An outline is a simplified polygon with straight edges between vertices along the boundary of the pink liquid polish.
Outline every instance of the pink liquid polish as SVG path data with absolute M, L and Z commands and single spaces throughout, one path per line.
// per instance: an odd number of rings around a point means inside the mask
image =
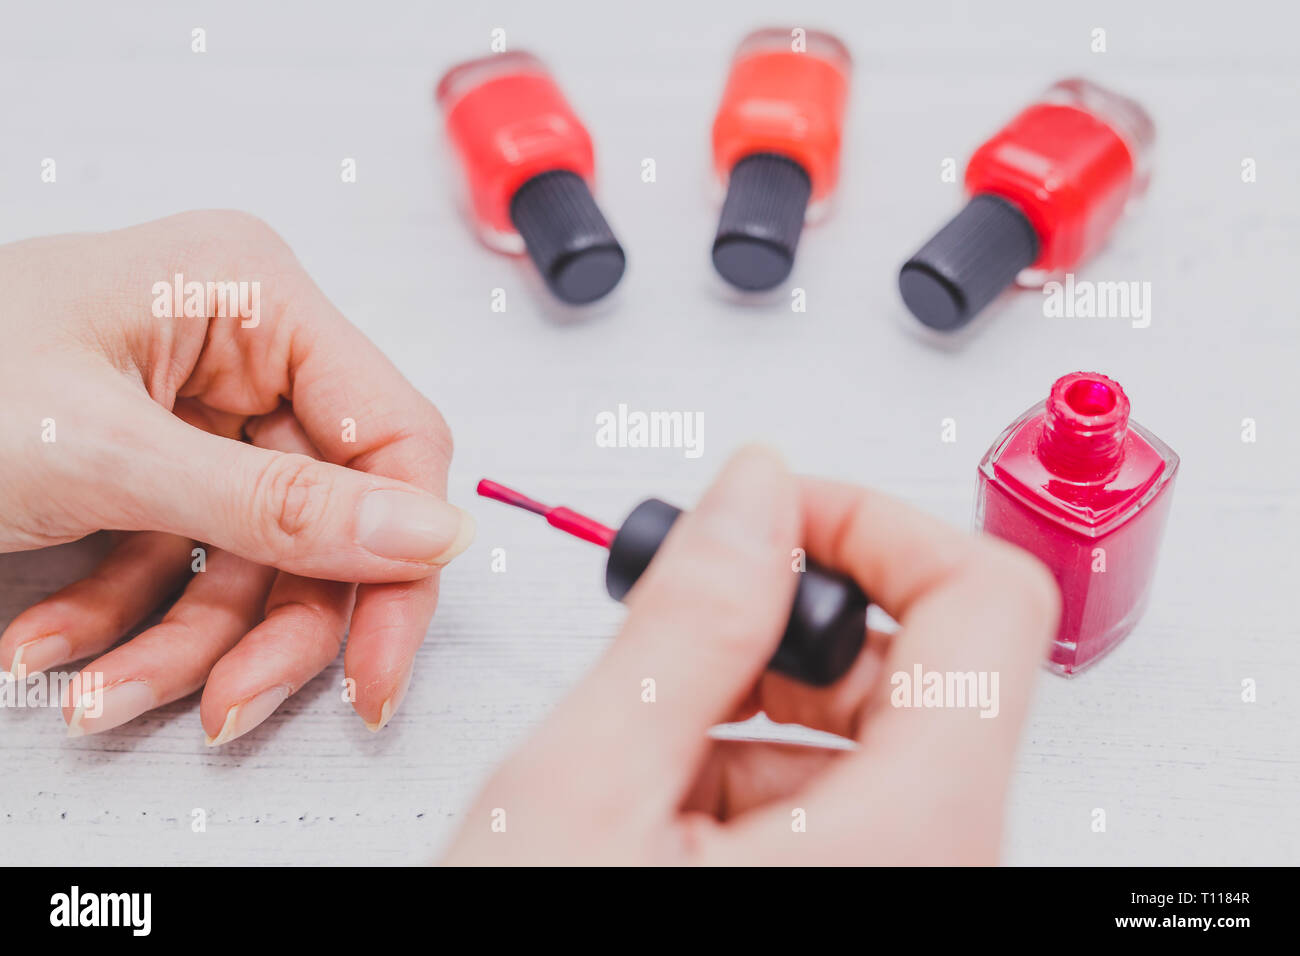
M 1060 626 L 1050 655 L 1049 668 L 1067 676 L 1084 669 L 1115 647 L 1135 626 L 1146 606 L 1179 461 L 1177 454 L 1153 434 L 1129 418 L 1130 402 L 1118 383 L 1100 374 L 1076 372 L 1056 380 L 1047 399 L 1023 413 L 1003 432 L 979 464 L 975 525 L 1034 554 L 1052 570 L 1064 601 Z

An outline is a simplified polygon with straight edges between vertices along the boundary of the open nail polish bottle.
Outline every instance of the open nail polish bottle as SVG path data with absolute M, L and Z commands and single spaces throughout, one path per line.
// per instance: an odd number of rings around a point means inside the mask
M 1060 674 L 1073 675 L 1112 650 L 1134 627 L 1145 609 L 1179 462 L 1178 456 L 1160 439 L 1129 418 L 1130 402 L 1119 384 L 1100 374 L 1076 372 L 1056 380 L 1047 399 L 1026 411 L 1005 430 L 979 464 L 975 525 L 1033 554 L 1047 565 L 1058 581 L 1063 601 L 1062 617 L 1048 666 Z
M 554 295 L 574 305 L 596 301 L 613 289 L 624 273 L 625 255 L 592 196 L 595 169 L 592 139 L 542 62 L 525 52 L 506 52 L 463 63 L 450 69 L 437 84 L 436 98 L 468 182 L 470 213 L 485 244 L 500 251 L 518 254 L 527 251 Z
M 765 29 L 747 35 L 736 51 L 713 127 L 713 155 L 716 173 L 727 190 L 712 251 L 715 268 L 732 286 L 752 292 L 774 288 L 789 276 L 805 219 L 817 216 L 837 184 L 843 118 L 848 95 L 851 58 L 845 46 L 829 33 Z
M 968 204 L 900 268 L 899 290 L 910 311 L 925 325 L 943 332 L 960 328 L 1012 283 L 1034 288 L 1084 262 L 1105 243 L 1128 203 L 1146 192 L 1155 125 L 1140 104 L 1082 78 L 1058 82 L 975 151 L 964 174 Z

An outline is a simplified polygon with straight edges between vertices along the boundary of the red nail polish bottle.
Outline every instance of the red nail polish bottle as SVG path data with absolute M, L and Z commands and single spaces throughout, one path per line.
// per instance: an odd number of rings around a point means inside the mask
M 848 94 L 851 58 L 844 44 L 827 33 L 765 29 L 746 36 L 736 52 L 713 127 L 713 150 L 716 173 L 728 188 L 712 253 L 715 268 L 726 280 L 745 291 L 775 288 L 789 275 L 805 217 L 816 215 L 825 205 L 837 182 L 843 117 Z
M 1129 419 L 1130 402 L 1119 384 L 1100 374 L 1076 372 L 1056 380 L 1047 399 L 1021 415 L 996 441 L 979 466 L 975 525 L 1034 554 L 1054 572 L 1063 598 L 1062 620 L 1050 658 L 1051 669 L 1068 676 L 1084 668 L 1116 646 L 1139 621 L 1147 599 L 1180 458 L 1153 434 Z
M 529 53 L 507 52 L 463 63 L 450 69 L 437 84 L 436 95 L 450 139 L 462 163 L 468 182 L 471 213 L 483 240 L 496 250 L 513 253 L 528 252 L 553 292 L 567 303 L 591 302 L 611 291 L 623 274 L 626 257 L 591 195 L 595 166 L 591 137 L 542 63 Z
M 1129 202 L 1144 193 L 1149 179 L 1149 153 L 1154 140 L 1154 124 L 1140 104 L 1088 81 L 1072 78 L 1053 85 L 1044 97 L 1021 112 L 974 153 L 966 169 L 965 188 L 970 199 L 966 207 L 901 268 L 899 286 L 904 302 L 925 325 L 944 331 L 960 328 L 1012 282 L 1029 287 L 1041 286 L 1050 276 L 1069 271 L 1095 253 L 1104 243 Z

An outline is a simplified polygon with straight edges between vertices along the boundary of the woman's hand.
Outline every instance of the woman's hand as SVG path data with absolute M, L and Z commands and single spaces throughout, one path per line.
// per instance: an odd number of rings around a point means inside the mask
M 375 730 L 399 705 L 437 600 L 437 571 L 471 543 L 473 519 L 444 500 L 452 437 L 438 412 L 323 296 L 276 233 L 253 217 L 234 212 L 197 212 L 106 234 L 51 237 L 0 247 L 0 396 L 0 551 L 30 549 L 74 540 L 101 529 L 130 531 L 93 573 L 17 616 L 0 639 L 0 667 L 22 675 L 102 653 L 186 582 L 185 591 L 162 623 L 85 667 L 104 676 L 102 699 L 66 702 L 70 734 L 102 731 L 204 686 L 200 717 L 211 742 L 223 742 L 251 729 L 333 659 L 350 628 L 344 671 L 355 689 L 355 710 Z M 193 572 L 195 543 L 204 545 L 206 570 Z M 180 282 L 182 299 L 163 291 Z
M 613 647 L 527 744 L 498 770 L 481 794 L 447 857 L 447 863 L 877 864 L 992 863 L 999 848 L 1003 800 L 1032 687 L 1059 615 L 1059 594 L 1049 572 L 1027 555 L 993 539 L 970 537 L 880 494 L 831 482 L 795 479 L 770 452 L 747 449 L 730 462 L 696 509 L 679 520 L 629 599 L 629 616 Z M 890 636 L 874 632 L 855 667 L 831 688 L 815 689 L 763 669 L 780 641 L 796 582 L 790 555 L 802 542 L 812 560 L 852 575 L 901 628 Z M 851 751 L 710 739 L 709 727 L 760 711 L 781 722 L 796 722 L 857 740 Z M 917 666 L 924 673 L 985 675 L 996 706 L 904 707 L 890 701 Z

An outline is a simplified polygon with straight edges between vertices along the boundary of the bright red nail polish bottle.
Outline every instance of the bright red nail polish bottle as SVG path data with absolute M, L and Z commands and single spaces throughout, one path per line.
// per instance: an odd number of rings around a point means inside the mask
M 852 57 L 836 37 L 822 32 L 763 29 L 746 36 L 736 52 L 713 127 L 713 157 L 717 175 L 728 188 L 712 253 L 715 267 L 725 279 L 742 290 L 760 290 L 775 287 L 789 275 L 804 221 L 821 210 L 837 184 L 842 127 L 848 92 Z
M 468 183 L 471 214 L 485 243 L 502 252 L 519 253 L 527 250 L 553 292 L 566 302 L 593 302 L 614 288 L 624 272 L 625 255 L 592 197 L 595 169 L 592 139 L 541 61 L 526 52 L 507 52 L 453 66 L 440 80 L 435 93 L 450 139 L 463 166 Z
M 907 306 L 922 323 L 945 332 L 962 326 L 1011 283 L 1037 288 L 1053 275 L 1069 271 L 1094 254 L 1106 241 L 1128 203 L 1144 193 L 1149 180 L 1149 155 L 1154 139 L 1154 124 L 1143 108 L 1134 101 L 1081 78 L 1060 81 L 976 150 L 967 167 L 965 181 L 969 204 L 901 268 L 898 286 Z
M 1119 643 L 1141 618 L 1147 599 L 1180 458 L 1157 437 L 1129 418 L 1130 402 L 1119 384 L 1100 374 L 1076 372 L 1056 380 L 1047 399 L 1026 411 L 1001 435 L 980 463 L 975 522 L 980 528 L 1036 555 L 1056 576 L 1063 600 L 1062 620 L 1050 658 L 1051 669 L 1069 676 L 1093 663 Z

